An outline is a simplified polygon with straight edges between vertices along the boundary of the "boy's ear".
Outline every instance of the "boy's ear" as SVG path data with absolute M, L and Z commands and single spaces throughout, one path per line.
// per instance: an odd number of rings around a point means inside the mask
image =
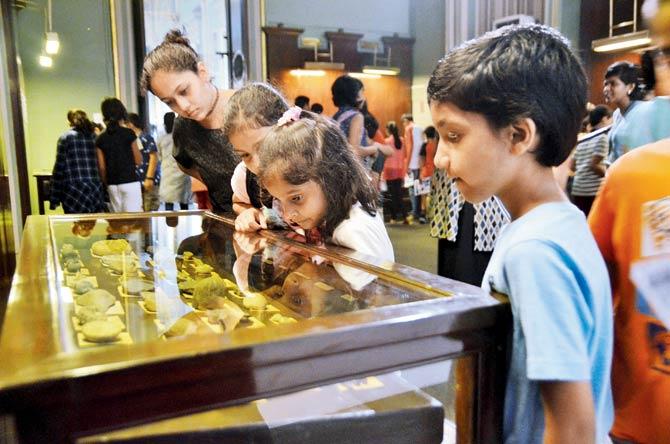
M 522 118 L 515 122 L 511 126 L 511 150 L 513 154 L 523 154 L 527 152 L 535 150 L 539 142 L 539 136 L 537 132 L 537 127 L 534 121 L 530 118 Z

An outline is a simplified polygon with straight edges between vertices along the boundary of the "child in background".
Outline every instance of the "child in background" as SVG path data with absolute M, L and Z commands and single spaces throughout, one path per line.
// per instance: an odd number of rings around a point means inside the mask
M 259 156 L 259 175 L 262 184 L 281 204 L 285 220 L 304 229 L 308 239 L 321 239 L 388 261 L 394 261 L 393 248 L 381 217 L 376 207 L 378 195 L 361 163 L 352 152 L 344 135 L 335 122 L 309 112 L 294 112 L 291 108 L 267 135 L 261 145 Z
M 575 172 L 570 194 L 573 202 L 584 214 L 588 216 L 596 194 L 605 175 L 606 169 L 605 161 L 609 151 L 609 141 L 606 127 L 611 124 L 611 112 L 605 105 L 599 105 L 589 112 L 589 126 L 591 133 L 578 144 L 570 161 L 570 169 Z
M 403 187 L 404 179 L 406 174 L 403 141 L 399 134 L 399 130 L 395 121 L 389 121 L 386 126 L 388 137 L 384 143 L 393 147 L 393 154 L 386 159 L 383 171 L 383 177 L 387 184 L 388 190 L 390 197 L 390 223 L 394 223 L 405 220 L 406 214 L 403 198 Z
M 130 129 L 123 126 L 128 117 L 126 109 L 122 102 L 115 98 L 105 98 L 101 104 L 101 110 L 106 127 L 105 131 L 98 136 L 95 143 L 99 170 L 101 179 L 107 187 L 112 212 L 142 212 L 142 197 L 141 186 L 136 171 L 136 166 L 141 165 L 142 157 L 139 150 L 136 134 Z
M 163 121 L 166 133 L 159 138 L 157 142 L 158 147 L 162 173 L 159 191 L 160 200 L 164 202 L 165 210 L 170 211 L 174 210 L 174 203 L 179 201 L 179 210 L 187 210 L 191 199 L 191 177 L 185 174 L 179 167 L 173 156 L 174 146 L 174 142 L 172 134 L 176 114 L 172 112 L 164 113 Z
M 512 344 L 504 407 L 503 438 L 505 443 L 607 443 L 613 415 L 610 381 L 610 367 L 612 352 L 612 308 L 607 269 L 582 213 L 570 203 L 554 179 L 551 168 L 566 160 L 575 144 L 586 104 L 586 77 L 579 61 L 570 49 L 569 42 L 556 31 L 540 25 L 523 27 L 505 27 L 468 42 L 450 51 L 439 63 L 429 80 L 428 95 L 432 119 L 440 135 L 435 164 L 453 178 L 466 200 L 477 204 L 496 194 L 509 212 L 513 220 L 501 233 L 483 279 L 482 289 L 508 295 L 513 316 Z
M 145 129 L 145 123 L 137 113 L 128 113 L 128 127 L 133 130 L 140 142 L 140 152 L 142 156 L 142 163 L 138 166 L 137 171 L 140 180 L 142 184 L 142 191 L 143 207 L 144 211 L 154 211 L 158 210 L 160 203 L 158 192 L 161 176 L 161 168 L 158 156 L 158 149 L 153 138 Z
M 423 181 L 432 177 L 435 168 L 434 161 L 435 154 L 439 138 L 435 129 L 433 126 L 428 126 L 423 133 L 425 140 L 420 151 L 420 180 Z M 429 203 L 429 194 L 423 194 L 421 197 L 421 213 L 426 216 Z M 427 221 L 425 216 L 421 216 L 419 220 L 420 223 L 425 224 Z
M 281 94 L 269 85 L 262 83 L 252 83 L 236 91 L 230 99 L 227 105 L 223 121 L 223 131 L 232 145 L 235 152 L 242 160 L 236 167 L 231 180 L 231 184 L 233 191 L 233 209 L 238 215 L 235 222 L 235 228 L 239 231 L 256 231 L 262 228 L 267 228 L 266 214 L 263 213 L 263 207 L 272 208 L 272 202 L 261 198 L 261 190 L 258 184 L 256 176 L 258 172 L 258 148 L 265 137 L 290 106 Z

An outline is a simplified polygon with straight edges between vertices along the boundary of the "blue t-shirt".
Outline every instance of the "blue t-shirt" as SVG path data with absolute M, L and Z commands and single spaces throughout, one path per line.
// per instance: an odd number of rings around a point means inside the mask
M 610 283 L 606 266 L 588 227 L 583 213 L 567 201 L 539 205 L 505 227 L 501 233 L 483 279 L 482 288 L 487 291 L 493 290 L 509 296 L 513 316 L 512 351 L 506 389 L 504 413 L 504 443 L 541 443 L 544 431 L 544 418 L 539 382 L 544 381 L 590 381 L 594 400 L 597 443 L 605 442 L 613 420 L 613 408 L 610 384 L 613 333 Z
M 621 124 L 618 135 L 621 145 L 622 155 L 633 149 L 670 137 L 670 98 L 666 97 L 657 97 L 652 100 L 641 102 L 626 115 L 625 121 Z

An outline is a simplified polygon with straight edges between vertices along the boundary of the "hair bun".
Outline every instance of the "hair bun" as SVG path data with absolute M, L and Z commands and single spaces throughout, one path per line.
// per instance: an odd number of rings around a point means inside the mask
M 166 35 L 164 39 L 164 43 L 180 44 L 186 46 L 190 48 L 190 42 L 179 29 L 174 29 L 169 31 Z

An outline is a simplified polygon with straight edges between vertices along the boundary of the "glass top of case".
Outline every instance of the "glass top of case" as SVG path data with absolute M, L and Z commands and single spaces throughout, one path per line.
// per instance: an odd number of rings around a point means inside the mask
M 238 329 L 271 328 L 278 325 L 298 323 L 306 319 L 442 297 L 437 293 L 406 287 L 381 275 L 336 261 L 330 261 L 296 244 L 272 240 L 260 235 L 235 232 L 231 225 L 202 214 L 172 213 L 168 215 L 145 215 L 136 218 L 111 216 L 92 219 L 62 216 L 49 218 L 58 279 L 58 310 L 60 329 L 67 332 L 73 348 L 83 349 L 176 338 L 196 334 L 226 334 Z

